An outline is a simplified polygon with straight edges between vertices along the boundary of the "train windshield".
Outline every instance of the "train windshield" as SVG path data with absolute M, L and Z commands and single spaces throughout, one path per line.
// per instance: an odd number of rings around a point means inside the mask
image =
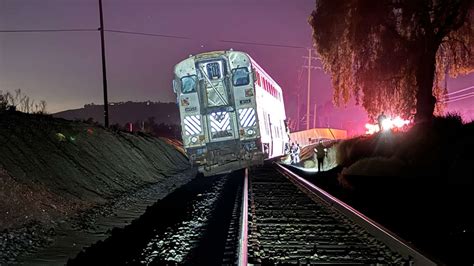
M 228 95 L 224 81 L 225 71 L 224 65 L 222 60 L 217 61 L 213 61 L 199 64 L 199 71 L 201 75 L 204 80 L 204 87 L 206 92 L 207 100 L 207 106 L 211 107 L 218 106 L 223 106 L 228 105 Z
M 248 68 L 237 68 L 232 71 L 233 73 L 232 77 L 233 85 L 234 86 L 241 86 L 248 85 L 250 82 L 249 77 L 249 73 L 247 69 Z
M 189 93 L 196 92 L 196 88 L 197 78 L 196 76 L 186 76 L 181 79 L 182 87 L 182 93 Z

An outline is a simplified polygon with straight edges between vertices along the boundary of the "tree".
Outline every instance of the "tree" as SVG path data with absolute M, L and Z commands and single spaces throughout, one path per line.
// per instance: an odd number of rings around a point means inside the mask
M 47 104 L 45 100 L 41 100 L 38 104 L 28 96 L 21 91 L 21 89 L 16 89 L 14 95 L 9 92 L 4 93 L 0 90 L 0 110 L 11 110 L 18 111 L 26 113 L 46 114 L 46 108 Z
M 41 100 L 38 106 L 37 111 L 40 114 L 46 114 L 46 110 L 47 104 L 45 100 Z
M 310 17 L 309 22 L 313 29 L 313 38 L 325 70 L 331 74 L 334 91 L 333 99 L 336 105 L 346 104 L 352 97 L 367 110 L 369 116 L 373 118 L 383 110 L 408 118 L 415 112 L 415 122 L 429 121 L 433 116 L 435 110 L 440 111 L 443 107 L 443 103 L 439 101 L 447 91 L 439 85 L 447 73 L 451 76 L 468 73 L 474 70 L 474 60 L 471 55 L 474 51 L 474 5 L 472 0 L 379 0 L 375 1 L 365 0 L 318 0 L 315 9 Z
M 6 96 L 7 95 L 2 93 L 4 92 L 0 90 L 0 112 L 5 111 L 7 109 L 8 105 L 8 100 Z

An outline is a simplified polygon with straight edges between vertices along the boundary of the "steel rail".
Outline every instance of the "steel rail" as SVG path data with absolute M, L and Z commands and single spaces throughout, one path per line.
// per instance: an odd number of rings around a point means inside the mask
M 246 266 L 248 263 L 248 257 L 247 253 L 248 247 L 248 167 L 245 170 L 244 182 L 242 196 L 242 202 L 241 207 L 242 205 L 240 224 L 241 227 L 239 240 L 238 263 L 239 266 Z
M 356 223 L 377 239 L 393 250 L 408 258 L 412 259 L 415 265 L 439 265 L 435 262 L 428 258 L 412 247 L 406 242 L 384 227 L 345 203 L 341 201 L 324 190 L 318 187 L 279 164 L 275 163 L 277 170 L 291 181 L 292 181 L 337 211 Z

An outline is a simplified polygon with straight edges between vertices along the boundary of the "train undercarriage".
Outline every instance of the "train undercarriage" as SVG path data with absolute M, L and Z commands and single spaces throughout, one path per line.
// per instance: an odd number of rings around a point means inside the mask
M 265 156 L 259 148 L 260 146 L 257 140 L 242 141 L 238 140 L 231 140 L 222 142 L 208 143 L 205 148 L 189 149 L 187 151 L 190 156 L 191 164 L 198 167 L 198 170 L 206 176 L 230 172 L 242 168 L 248 167 L 254 165 L 262 165 L 265 158 Z

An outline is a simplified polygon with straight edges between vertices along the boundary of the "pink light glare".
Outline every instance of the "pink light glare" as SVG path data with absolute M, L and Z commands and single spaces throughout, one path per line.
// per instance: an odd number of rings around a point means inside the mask
M 382 122 L 382 127 L 384 131 L 387 131 L 395 129 L 398 130 L 403 128 L 411 123 L 409 120 L 405 120 L 398 116 L 397 117 L 384 119 Z M 366 129 L 366 134 L 370 135 L 376 133 L 380 131 L 379 125 L 378 124 L 374 124 L 366 123 L 365 127 Z

